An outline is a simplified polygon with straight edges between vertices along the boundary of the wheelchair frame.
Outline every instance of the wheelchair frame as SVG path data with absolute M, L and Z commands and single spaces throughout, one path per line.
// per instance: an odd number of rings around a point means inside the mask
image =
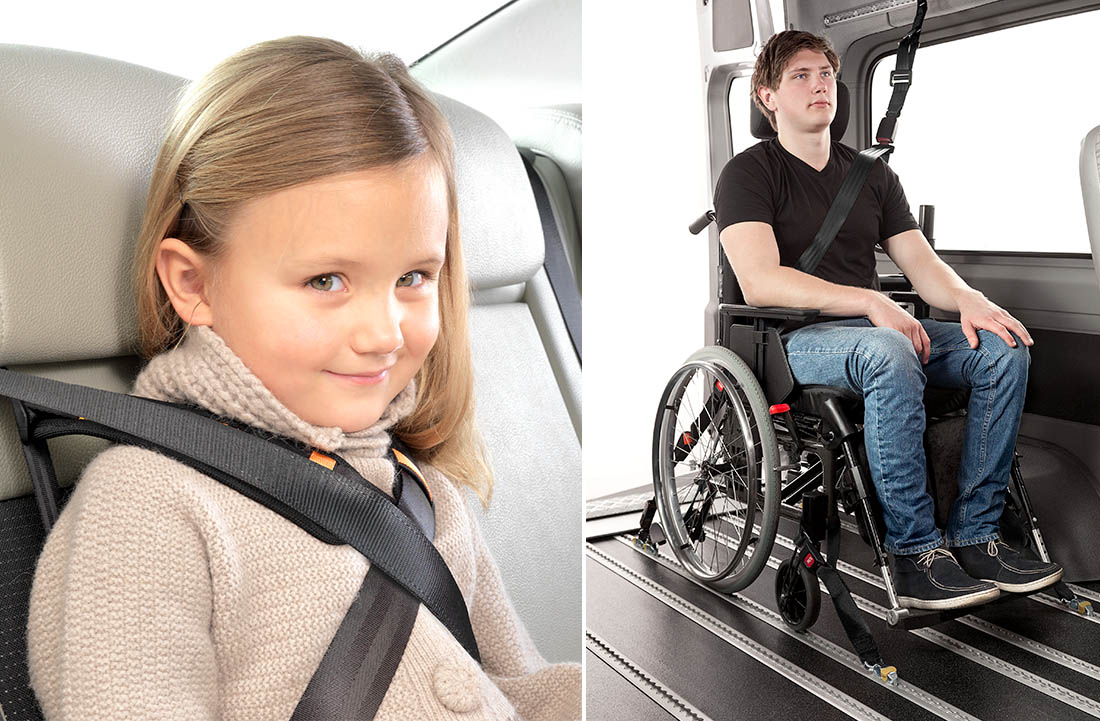
M 637 543 L 646 549 L 667 540 L 678 559 L 693 576 L 723 592 L 735 592 L 755 581 L 770 556 L 782 507 L 791 515 L 800 505 L 800 528 L 791 557 L 781 563 L 776 578 L 777 607 L 786 624 L 803 632 L 815 623 L 820 609 L 819 577 L 829 591 L 848 636 L 866 667 L 888 682 L 896 681 L 896 669 L 884 663 L 870 632 L 836 568 L 840 547 L 839 507 L 855 514 L 861 535 L 872 548 L 890 604 L 886 620 L 891 627 L 914 628 L 932 625 L 971 613 L 975 606 L 935 611 L 900 607 L 883 543 L 884 529 L 862 444 L 862 429 L 851 422 L 838 399 L 825 394 L 821 416 L 792 409 L 784 402 L 796 388 L 778 329 L 783 322 L 814 320 L 819 311 L 720 303 L 718 345 L 698 350 L 667 384 L 654 428 L 654 497 L 643 511 Z M 1026 551 L 1050 561 L 1025 487 L 1016 452 L 1005 506 L 1013 511 L 1002 515 L 1002 536 L 1008 523 Z M 928 317 L 928 308 L 901 275 L 883 278 L 893 300 L 913 303 L 917 318 Z M 700 411 L 688 404 L 690 422 L 683 429 L 676 428 L 682 402 L 696 371 L 702 372 Z M 703 568 L 697 553 L 710 541 L 716 559 L 718 546 L 737 541 L 732 557 L 720 568 Z M 1064 581 L 1045 588 L 1078 613 L 1093 615 L 1090 602 L 1076 597 Z M 694 475 L 682 488 L 695 491 L 685 511 L 675 467 L 686 462 Z M 706 437 L 713 453 L 696 462 L 688 460 Z M 732 511 L 715 511 L 715 503 L 726 503 L 725 496 L 733 497 Z M 808 453 L 820 462 L 820 477 L 815 463 L 803 468 L 802 459 Z M 1004 592 L 993 603 L 1026 595 Z M 739 473 L 738 460 L 744 458 L 744 474 Z M 744 490 L 744 501 L 735 499 L 739 490 Z M 706 436 L 712 424 L 718 431 Z M 708 538 L 708 523 L 715 524 Z

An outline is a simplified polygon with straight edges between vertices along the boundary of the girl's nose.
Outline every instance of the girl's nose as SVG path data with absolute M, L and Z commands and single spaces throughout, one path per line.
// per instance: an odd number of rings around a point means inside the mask
M 390 299 L 386 302 L 374 303 L 372 307 L 358 309 L 357 314 L 353 321 L 353 328 L 351 336 L 351 346 L 354 351 L 361 354 L 374 354 L 383 355 L 397 352 L 403 345 L 403 338 L 400 325 L 401 321 L 400 309 L 394 299 Z

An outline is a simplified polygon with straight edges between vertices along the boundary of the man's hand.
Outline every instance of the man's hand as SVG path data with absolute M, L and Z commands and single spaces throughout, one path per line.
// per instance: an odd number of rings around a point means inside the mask
M 972 290 L 959 293 L 956 297 L 962 329 L 969 342 L 972 349 L 976 349 L 979 344 L 978 329 L 985 329 L 998 335 L 1011 347 L 1016 347 L 1017 343 L 1009 331 L 1014 332 L 1028 347 L 1035 343 L 1024 326 L 1006 311 L 990 301 L 980 291 Z
M 912 342 L 918 356 L 923 364 L 927 364 L 929 360 L 931 345 L 930 339 L 920 322 L 887 296 L 875 291 L 871 291 L 873 298 L 868 309 L 867 315 L 872 324 L 877 327 L 887 327 L 896 329 L 908 337 Z

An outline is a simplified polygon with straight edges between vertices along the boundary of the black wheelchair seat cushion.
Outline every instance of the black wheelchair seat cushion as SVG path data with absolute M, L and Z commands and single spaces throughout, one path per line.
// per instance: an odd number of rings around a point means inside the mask
M 841 408 L 852 422 L 860 422 L 863 411 L 863 399 L 861 395 L 844 388 L 820 385 L 797 386 L 788 402 L 792 410 L 820 417 L 826 414 L 826 401 L 833 398 L 840 403 Z
M 933 386 L 927 386 L 925 390 L 924 403 L 929 418 L 935 418 L 947 415 L 967 408 L 969 400 L 970 388 L 952 388 Z
M 806 385 L 797 387 L 787 402 L 794 411 L 822 417 L 825 413 L 825 402 L 831 398 L 836 399 L 851 422 L 861 422 L 863 410 L 863 396 L 844 388 L 820 385 Z M 949 388 L 934 386 L 925 386 L 924 404 L 929 418 L 941 417 L 966 408 L 969 400 L 969 388 Z

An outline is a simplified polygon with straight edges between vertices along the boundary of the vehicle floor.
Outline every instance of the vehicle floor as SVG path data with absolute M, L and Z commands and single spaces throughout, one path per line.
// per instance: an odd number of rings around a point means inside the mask
M 1041 593 L 975 608 L 969 615 L 926 628 L 907 630 L 888 626 L 882 613 L 889 605 L 870 547 L 860 539 L 849 516 L 842 531 L 840 573 L 860 607 L 886 663 L 897 668 L 899 683 L 890 685 L 860 666 L 829 597 L 822 587 L 820 618 L 807 632 L 797 633 L 785 626 L 775 610 L 775 565 L 791 556 L 791 543 L 798 533 L 797 510 L 785 508 L 768 564 L 753 584 L 734 595 L 722 595 L 693 580 L 674 558 L 666 543 L 654 554 L 633 544 L 633 529 L 610 536 L 603 525 L 586 546 L 587 602 L 587 718 L 597 721 L 621 719 L 842 719 L 1058 719 L 1100 718 L 1100 617 L 1081 616 Z M 649 488 L 615 495 L 619 504 L 640 505 Z M 1100 583 L 1074 583 L 1100 607 Z M 637 512 L 620 514 L 619 523 L 636 528 Z

